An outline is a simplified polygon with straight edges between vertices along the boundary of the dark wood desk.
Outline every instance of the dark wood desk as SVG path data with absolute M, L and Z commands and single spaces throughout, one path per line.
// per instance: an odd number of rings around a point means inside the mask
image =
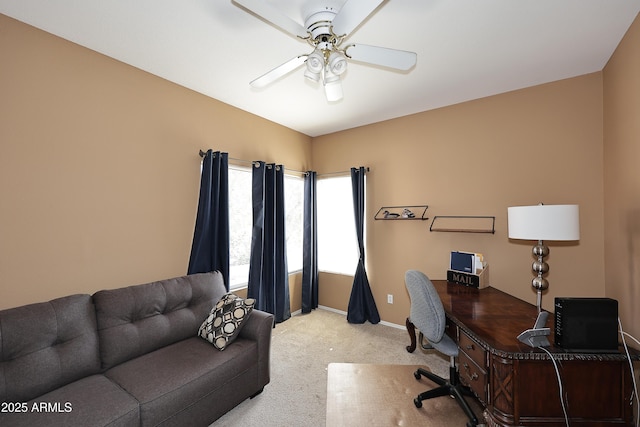
M 532 305 L 491 287 L 479 290 L 443 281 L 434 281 L 446 312 L 448 327 L 447 333 L 457 341 L 460 350 L 458 360 L 461 381 L 472 389 L 485 408 L 484 416 L 491 427 L 522 426 L 566 426 L 555 369 L 547 353 L 540 349 L 530 347 L 517 340 L 518 334 L 532 327 L 537 317 L 537 308 Z M 632 391 L 632 381 L 626 354 L 569 353 L 552 345 L 547 348 L 559 365 L 568 415 L 572 426 L 592 426 L 633 425 Z M 407 325 L 411 341 L 408 351 L 413 351 L 416 346 L 415 330 L 408 318 Z M 554 342 L 552 319 L 547 324 L 553 331 L 548 341 Z M 638 353 L 634 352 L 632 357 L 638 361 Z

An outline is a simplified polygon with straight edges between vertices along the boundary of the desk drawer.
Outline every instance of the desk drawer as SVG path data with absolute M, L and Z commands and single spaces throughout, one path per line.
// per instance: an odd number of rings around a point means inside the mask
M 486 371 L 477 365 L 464 351 L 460 351 L 458 358 L 458 366 L 460 379 L 463 384 L 471 388 L 478 398 L 483 402 L 487 402 L 487 376 Z
M 460 330 L 459 337 L 459 341 L 458 345 L 461 350 L 469 357 L 480 367 L 485 370 L 487 363 L 486 358 L 486 354 L 485 350 L 481 347 L 474 341 L 462 330 Z

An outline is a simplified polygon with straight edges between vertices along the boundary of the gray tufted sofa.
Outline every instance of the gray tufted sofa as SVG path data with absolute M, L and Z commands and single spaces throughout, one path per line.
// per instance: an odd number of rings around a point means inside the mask
M 0 426 L 206 426 L 244 400 L 261 392 L 270 379 L 269 360 L 273 316 L 253 309 L 235 341 L 221 352 L 195 334 L 213 306 L 226 292 L 221 275 L 215 272 L 187 276 L 113 290 L 100 291 L 93 295 L 73 295 L 46 302 L 0 311 Z

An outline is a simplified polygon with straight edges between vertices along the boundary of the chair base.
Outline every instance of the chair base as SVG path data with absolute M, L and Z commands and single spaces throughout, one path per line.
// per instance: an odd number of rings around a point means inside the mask
M 458 379 L 458 374 L 455 367 L 450 367 L 450 380 L 447 380 L 424 369 L 420 368 L 413 375 L 418 381 L 423 375 L 438 385 L 439 387 L 426 391 L 420 394 L 414 399 L 414 403 L 417 408 L 423 407 L 421 401 L 437 397 L 446 396 L 452 396 L 458 403 L 469 419 L 466 427 L 476 427 L 478 424 L 478 420 L 469 405 L 464 398 L 464 395 L 473 396 L 473 393 L 466 387 L 461 384 Z

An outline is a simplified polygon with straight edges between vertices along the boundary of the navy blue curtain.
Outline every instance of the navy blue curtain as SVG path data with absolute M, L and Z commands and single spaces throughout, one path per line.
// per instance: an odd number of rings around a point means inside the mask
M 201 273 L 219 270 L 223 276 L 225 285 L 229 290 L 229 216 L 228 181 L 228 154 L 209 150 L 204 156 L 202 164 L 201 182 L 196 223 L 187 274 Z
M 252 181 L 253 226 L 250 263 L 247 297 L 256 299 L 256 308 L 274 315 L 276 324 L 290 318 L 290 307 L 288 273 L 286 254 L 285 216 L 284 201 L 284 173 L 282 165 L 266 164 L 262 162 L 254 162 Z
M 316 194 L 316 172 L 310 171 L 305 174 L 304 183 L 303 244 L 303 266 L 302 289 L 302 313 L 308 313 L 312 310 L 318 308 L 318 277 L 317 254 L 317 217 Z
M 356 229 L 359 251 L 359 258 L 348 307 L 347 319 L 349 323 L 363 323 L 368 320 L 372 324 L 378 323 L 380 319 L 376 304 L 371 291 L 365 268 L 364 235 L 365 190 L 365 175 L 366 171 L 364 167 L 358 168 L 351 168 L 352 189 Z

